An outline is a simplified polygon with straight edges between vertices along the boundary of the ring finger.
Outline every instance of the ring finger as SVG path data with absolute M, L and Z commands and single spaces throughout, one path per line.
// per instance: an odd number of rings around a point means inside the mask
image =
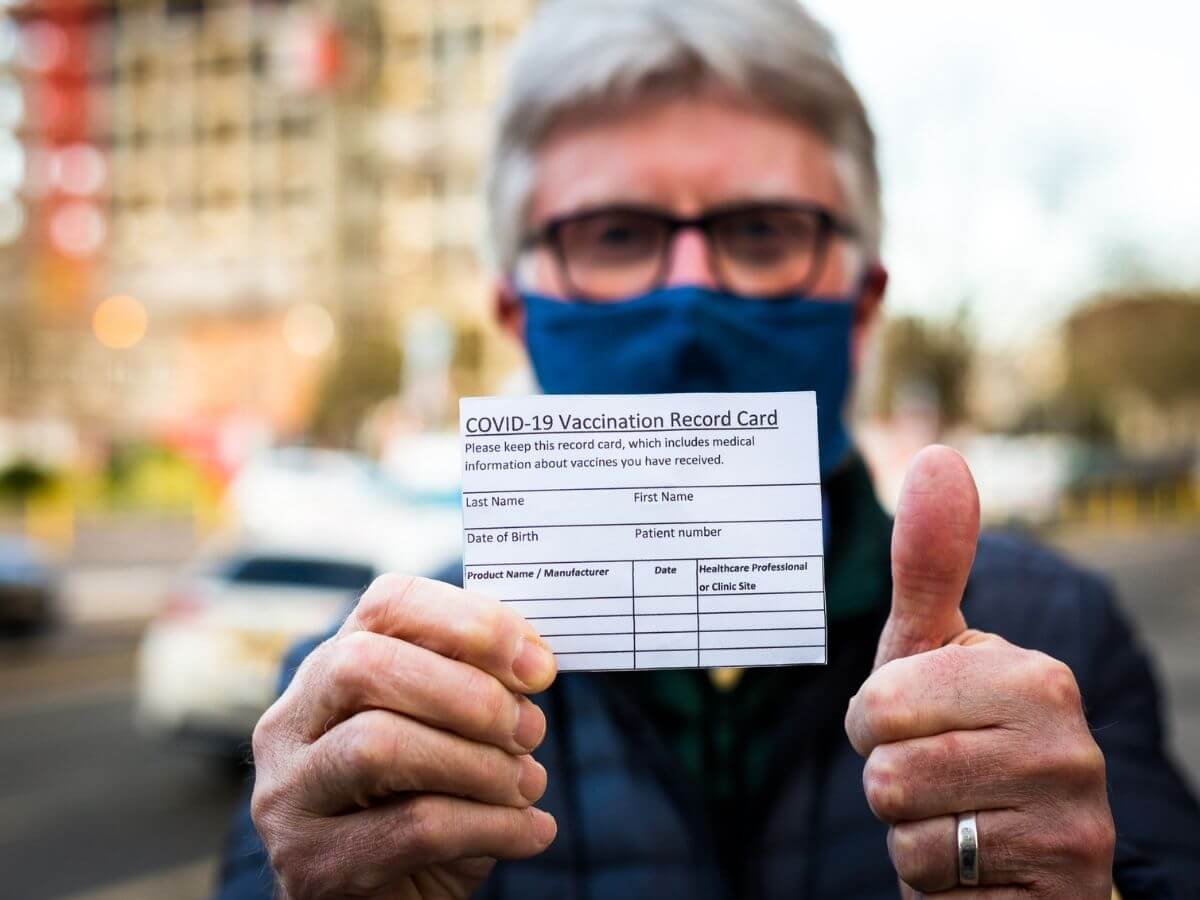
M 900 879 L 913 889 L 926 893 L 947 891 L 959 886 L 957 831 L 957 816 L 941 816 L 936 818 L 896 824 L 888 832 L 889 855 Z M 979 885 L 1029 885 L 1038 860 L 1036 853 L 1024 836 L 1028 833 L 1027 816 L 1015 810 L 995 809 L 976 812 Z

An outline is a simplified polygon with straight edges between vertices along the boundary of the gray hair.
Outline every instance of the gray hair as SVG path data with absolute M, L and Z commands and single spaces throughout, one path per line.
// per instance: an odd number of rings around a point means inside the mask
M 487 259 L 492 266 L 506 273 L 516 269 L 535 180 L 535 155 L 553 127 L 569 116 L 598 111 L 620 113 L 654 97 L 699 91 L 713 84 L 804 124 L 829 143 L 837 156 L 842 185 L 871 260 L 879 254 L 882 220 L 875 137 L 861 98 L 846 76 L 831 34 L 794 0 L 545 0 L 518 42 L 511 61 L 507 87 L 499 103 L 487 171 Z

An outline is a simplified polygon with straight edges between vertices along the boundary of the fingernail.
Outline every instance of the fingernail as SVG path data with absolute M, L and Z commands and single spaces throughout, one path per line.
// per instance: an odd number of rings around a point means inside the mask
M 557 827 L 555 819 L 549 814 L 540 809 L 530 808 L 531 817 L 534 825 L 535 834 L 544 845 L 548 845 L 555 837 L 557 833 Z
M 547 782 L 546 769 L 531 756 L 520 757 L 521 770 L 518 780 L 518 789 L 523 796 L 532 803 L 540 799 L 545 790 Z
M 521 696 L 518 700 L 518 716 L 513 735 L 514 740 L 519 746 L 528 751 L 535 749 L 541 742 L 544 736 L 546 725 L 545 715 L 533 702 Z
M 532 691 L 544 690 L 551 680 L 555 669 L 555 662 L 551 653 L 536 643 L 523 636 L 520 641 L 512 667 L 514 676 Z

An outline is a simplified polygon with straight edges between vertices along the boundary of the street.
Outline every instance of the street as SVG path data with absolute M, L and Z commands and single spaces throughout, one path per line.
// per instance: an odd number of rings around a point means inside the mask
M 108 887 L 95 898 L 205 897 L 210 869 L 240 787 L 233 767 L 147 742 L 132 726 L 132 681 L 138 628 L 123 626 L 70 628 L 27 655 L 1 645 L 0 678 L 0 873 L 0 897 L 16 900 L 94 895 L 86 892 Z M 149 873 L 170 874 L 169 889 L 143 878 Z
M 0 643 L 0 898 L 16 900 L 69 897 L 78 900 L 140 900 L 144 898 L 198 898 L 206 896 L 228 817 L 238 798 L 242 776 L 233 766 L 154 744 L 139 736 L 132 724 L 132 687 L 141 603 L 130 601 L 125 618 L 108 621 L 85 614 L 48 639 L 28 647 Z M 1159 655 L 1172 711 L 1175 745 L 1195 781 L 1200 774 L 1200 660 L 1195 651 L 1200 622 L 1200 528 L 1155 531 L 1075 533 L 1054 540 L 1079 559 L 1116 577 L 1128 610 Z M 112 591 L 122 580 L 110 574 L 76 582 L 76 592 Z M 77 597 L 73 609 L 87 611 L 95 606 Z

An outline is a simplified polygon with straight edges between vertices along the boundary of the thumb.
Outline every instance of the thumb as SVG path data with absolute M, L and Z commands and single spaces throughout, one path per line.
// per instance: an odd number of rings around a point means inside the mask
M 875 661 L 876 668 L 890 661 L 942 646 L 967 628 L 959 606 L 973 561 L 979 532 L 979 502 L 975 483 L 966 462 L 957 452 L 945 446 L 935 445 L 924 448 L 914 458 L 905 477 L 896 511 L 891 550 L 893 595 L 891 611 L 880 638 Z

